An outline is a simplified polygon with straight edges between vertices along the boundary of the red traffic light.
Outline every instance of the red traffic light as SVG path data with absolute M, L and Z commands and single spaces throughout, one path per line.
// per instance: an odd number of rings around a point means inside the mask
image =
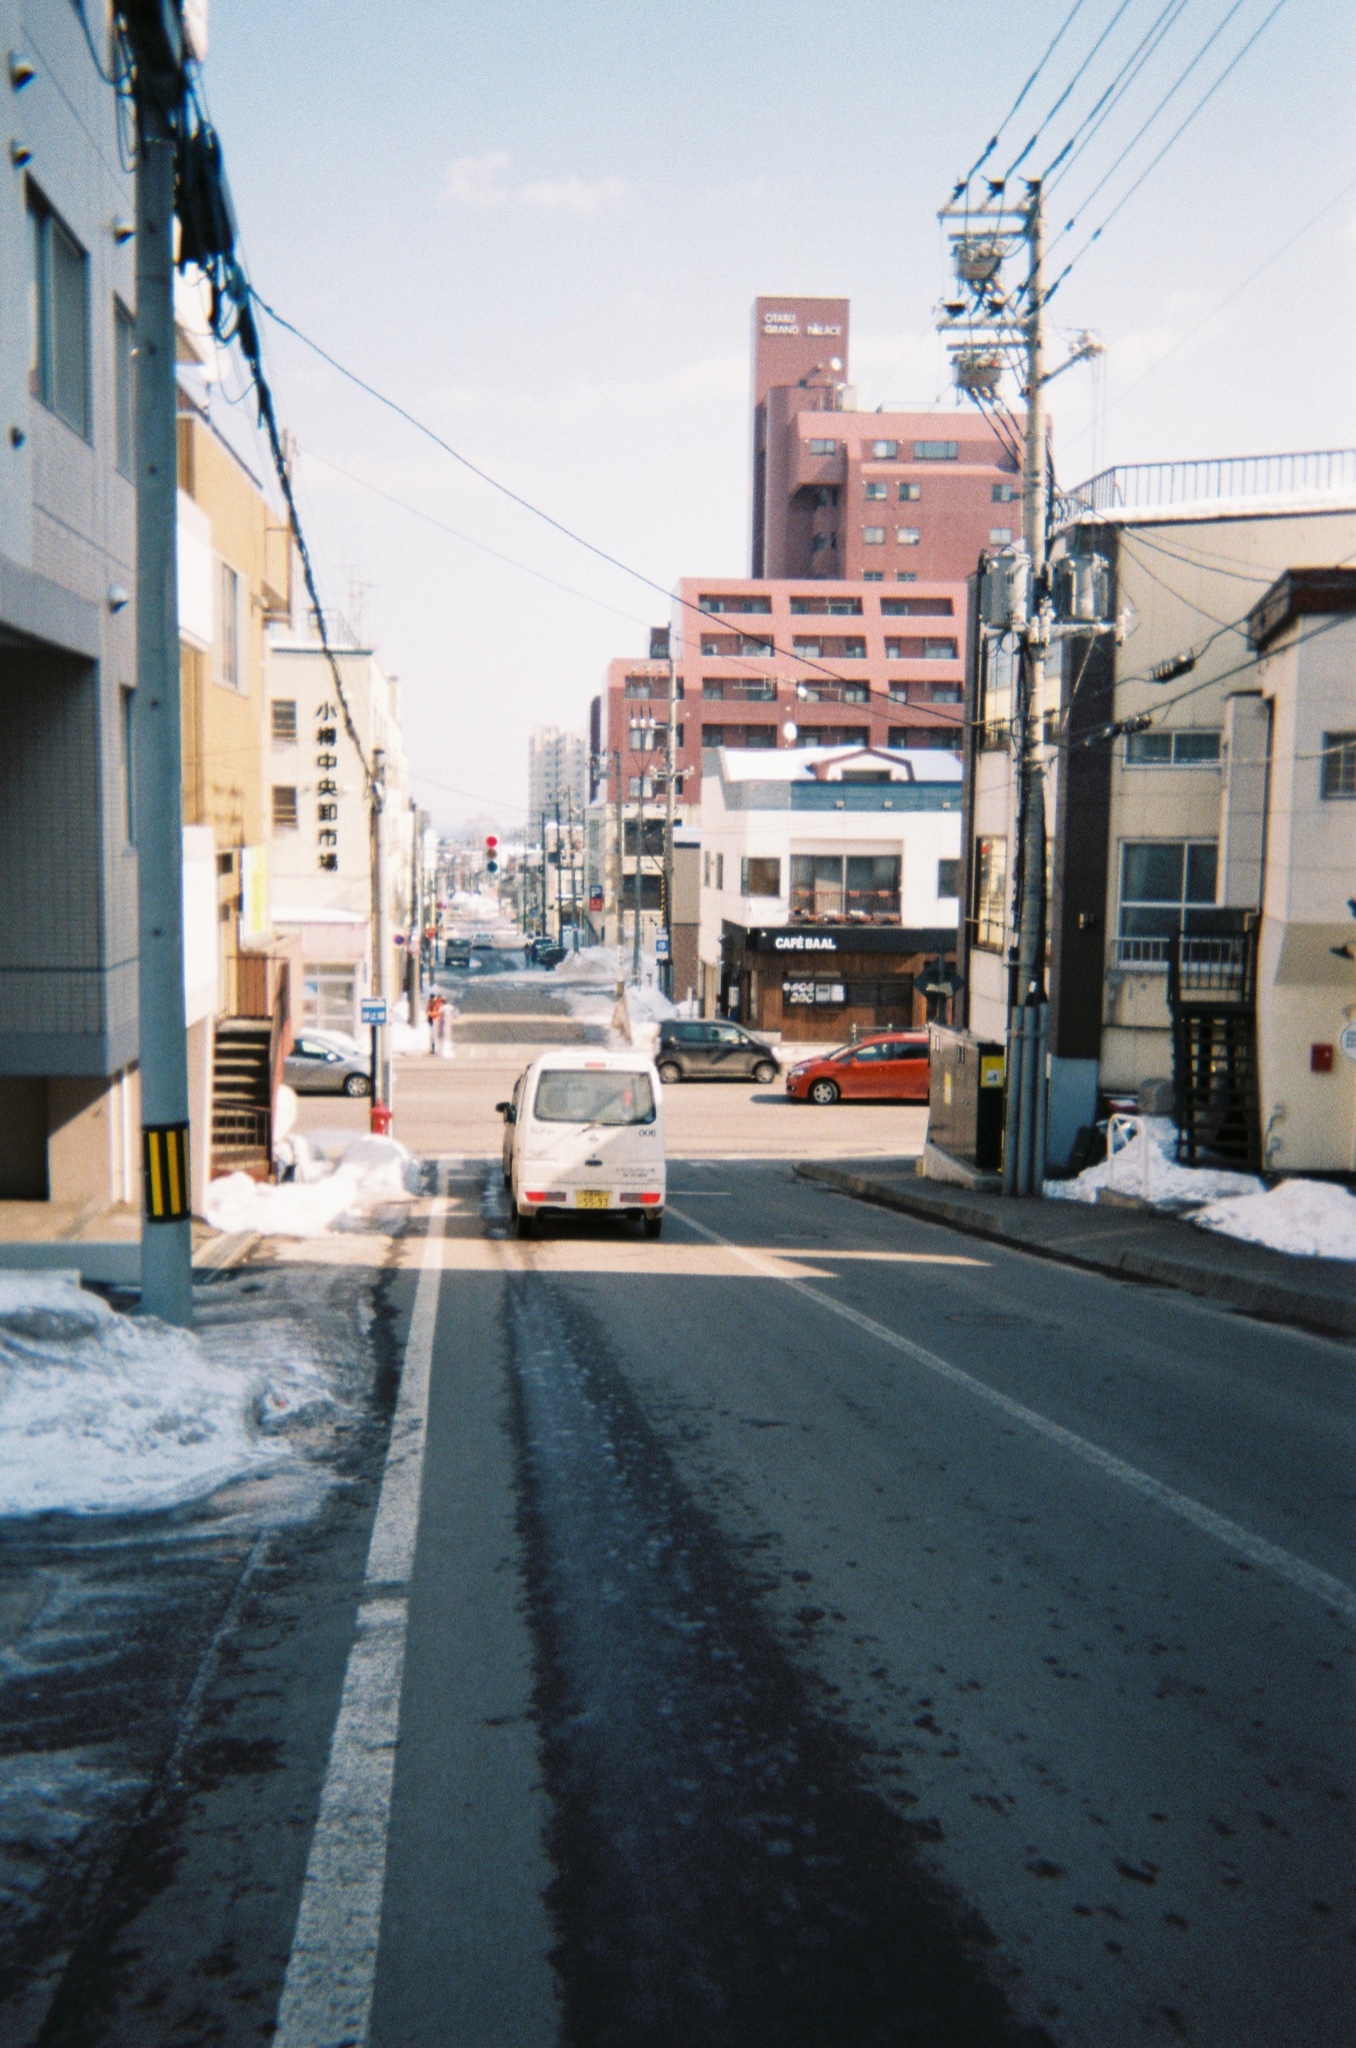
M 486 836 L 485 844 L 488 851 L 494 852 L 499 843 L 496 835 L 491 834 Z

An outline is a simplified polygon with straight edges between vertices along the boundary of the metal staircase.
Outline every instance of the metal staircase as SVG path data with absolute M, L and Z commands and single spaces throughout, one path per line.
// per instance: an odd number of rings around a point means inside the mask
M 261 1178 L 271 1171 L 272 1094 L 270 1044 L 272 1032 L 269 1019 L 221 1017 L 216 1026 L 213 1061 L 212 1126 L 212 1176 L 243 1170 Z
M 1222 1165 L 1256 1172 L 1262 1167 L 1255 983 L 1258 927 L 1255 913 L 1221 911 L 1209 917 L 1207 930 L 1197 927 L 1180 933 L 1168 953 L 1168 998 L 1172 1021 L 1179 1161 L 1191 1165 Z

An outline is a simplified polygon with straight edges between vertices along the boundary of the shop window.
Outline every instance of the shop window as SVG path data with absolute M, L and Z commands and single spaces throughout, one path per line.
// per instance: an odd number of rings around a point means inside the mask
M 1164 966 L 1179 932 L 1203 931 L 1215 906 L 1217 870 L 1217 842 L 1209 841 L 1124 841 L 1121 848 L 1118 960 L 1121 965 L 1144 967 Z
M 1007 883 L 1007 845 L 1005 837 L 981 837 L 976 840 L 975 865 L 975 889 L 973 919 L 975 947 L 1001 953 L 1004 941 Z
M 958 858 L 944 859 L 938 861 L 937 896 L 941 899 L 957 898 L 959 894 L 961 862 Z
M 271 730 L 274 743 L 282 745 L 295 743 L 298 736 L 297 704 L 295 700 L 274 699 L 271 705 Z

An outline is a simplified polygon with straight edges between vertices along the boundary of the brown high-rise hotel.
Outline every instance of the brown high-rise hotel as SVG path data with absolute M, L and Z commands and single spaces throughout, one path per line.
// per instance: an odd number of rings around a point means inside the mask
M 849 379 L 849 303 L 840 299 L 766 297 L 755 303 L 752 362 L 752 541 L 750 578 L 684 577 L 679 586 L 672 634 L 680 689 L 678 772 L 684 811 L 699 798 L 702 751 L 706 748 L 865 743 L 911 748 L 960 746 L 967 582 L 982 551 L 1020 537 L 1021 491 L 1017 468 L 982 415 L 966 408 L 922 413 L 862 412 Z M 640 659 L 608 665 L 607 747 L 621 749 L 627 798 L 653 785 L 668 667 Z

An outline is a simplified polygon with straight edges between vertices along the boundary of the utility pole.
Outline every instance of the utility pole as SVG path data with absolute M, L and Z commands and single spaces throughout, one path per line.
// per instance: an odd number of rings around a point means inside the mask
M 633 900 L 634 916 L 632 965 L 632 981 L 634 986 L 640 986 L 641 969 L 642 864 L 644 841 L 644 762 L 638 781 L 638 789 Z
M 557 945 L 563 950 L 563 874 L 560 801 L 558 792 L 555 801 L 555 862 L 557 881 L 556 897 L 557 929 Z
M 1017 861 L 1019 911 L 1014 958 L 1010 960 L 1006 1071 L 1009 1078 L 1005 1103 L 1004 1192 L 1010 1195 L 1041 1195 L 1045 1175 L 1047 1002 L 1045 989 L 1046 877 L 1045 781 L 1043 760 L 1044 680 L 1047 497 L 1044 416 L 1044 255 L 1043 196 L 1040 181 L 1030 182 L 1027 218 L 1026 419 L 1023 478 L 1023 540 L 1030 564 L 1030 608 L 1021 638 Z
M 624 799 L 621 749 L 613 750 L 612 759 L 615 781 L 615 895 L 617 926 L 615 999 L 618 1006 L 624 1004 L 625 984 L 623 964 L 624 930 Z
M 660 966 L 660 985 L 663 993 L 672 1000 L 673 990 L 673 940 L 674 848 L 677 682 L 670 629 L 665 629 L 664 642 L 668 664 L 668 708 L 665 767 L 666 799 L 663 881 L 663 922 L 668 938 L 668 958 Z
M 145 1312 L 184 1328 L 192 1323 L 191 1193 L 184 965 L 181 710 L 177 599 L 177 414 L 173 280 L 175 146 L 170 111 L 182 91 L 180 50 L 144 48 L 138 39 L 135 71 L 138 132 L 136 187 L 136 337 L 135 418 L 137 489 L 137 685 L 133 712 L 134 818 L 138 860 L 138 945 L 139 1053 L 144 1192 L 141 1249 L 141 1305 Z
M 391 947 L 386 825 L 386 763 L 384 749 L 372 750 L 372 794 L 371 805 L 374 951 L 372 975 L 372 995 L 386 1000 L 388 1022 L 373 1026 L 372 1053 L 372 1106 L 390 1108 L 390 1016 L 394 999 L 390 959 Z

